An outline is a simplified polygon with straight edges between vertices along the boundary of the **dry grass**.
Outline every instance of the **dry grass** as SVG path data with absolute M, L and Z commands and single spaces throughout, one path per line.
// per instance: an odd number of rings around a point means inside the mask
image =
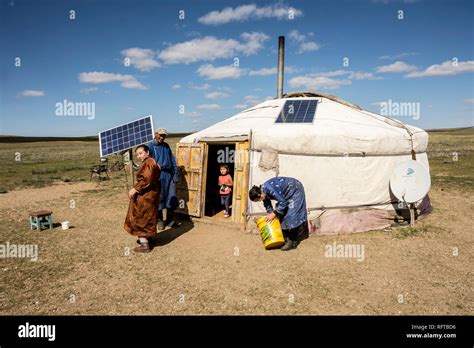
M 44 187 L 56 182 L 75 182 L 88 181 L 90 178 L 90 167 L 99 164 L 100 160 L 99 149 L 99 143 L 88 141 L 59 141 L 49 142 L 20 143 L 0 143 L 0 160 L 2 164 L 0 168 L 0 193 L 15 189 L 26 187 Z M 167 141 L 174 152 L 177 141 L 181 138 L 175 137 L 170 137 Z M 109 163 L 120 162 L 122 160 L 121 156 L 115 155 L 109 156 Z
M 37 188 L 32 186 L 0 195 L 0 243 L 35 244 L 39 245 L 39 257 L 37 262 L 19 258 L 0 259 L 0 314 L 156 314 L 160 315 L 179 314 L 349 314 L 433 314 L 464 315 L 473 313 L 472 271 L 473 255 L 472 212 L 474 208 L 471 186 L 463 178 L 449 181 L 434 180 L 430 195 L 434 209 L 433 215 L 411 227 L 347 235 L 311 237 L 292 252 L 265 251 L 257 235 L 243 233 L 236 229 L 184 220 L 180 227 L 159 233 L 157 245 L 151 254 L 137 255 L 130 252 L 136 241 L 124 232 L 122 227 L 128 203 L 124 178 L 116 172 L 109 181 L 64 183 Z M 64 231 L 57 227 L 52 230 L 30 231 L 27 220 L 28 211 L 51 208 L 56 222 L 68 220 L 73 228 Z M 431 147 L 448 151 L 459 147 L 470 154 L 460 157 L 459 164 L 467 172 L 472 165 L 471 148 L 472 133 L 462 141 L 455 137 L 431 137 Z M 325 256 L 325 245 L 336 244 L 356 244 L 364 246 L 365 258 L 361 263 L 352 258 L 330 258 Z M 432 177 L 450 176 L 452 166 L 431 158 Z M 41 159 L 42 163 L 34 165 L 33 154 L 23 171 L 41 170 L 56 156 Z M 79 150 L 68 149 L 70 155 L 86 152 L 79 144 Z M 2 171 L 3 179 L 12 184 L 16 181 Z M 5 146 L 1 145 L 0 153 L 5 156 Z
M 432 180 L 434 184 L 472 187 L 474 183 L 474 127 L 457 131 L 433 132 L 429 133 L 429 142 L 428 155 L 430 163 L 430 168 Z

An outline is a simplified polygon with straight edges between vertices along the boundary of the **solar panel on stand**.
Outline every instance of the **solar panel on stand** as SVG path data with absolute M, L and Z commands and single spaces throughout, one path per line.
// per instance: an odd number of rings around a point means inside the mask
M 151 115 L 144 118 L 116 127 L 103 131 L 99 133 L 100 149 L 100 153 L 101 157 L 108 156 L 152 141 L 154 137 L 152 117 Z
M 275 123 L 312 123 L 314 119 L 315 114 L 317 105 L 317 100 L 287 100 Z

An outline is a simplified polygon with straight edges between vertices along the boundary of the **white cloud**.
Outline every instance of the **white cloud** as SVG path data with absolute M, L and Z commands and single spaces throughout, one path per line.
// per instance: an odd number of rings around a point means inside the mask
M 277 4 L 261 7 L 254 4 L 249 4 L 247 5 L 242 5 L 234 8 L 230 7 L 226 7 L 221 11 L 213 11 L 206 14 L 198 19 L 201 24 L 210 25 L 219 25 L 234 22 L 243 22 L 252 19 L 275 18 L 279 20 L 290 19 L 290 13 L 295 18 L 300 16 L 304 13 L 302 11 L 282 4 Z
M 202 114 L 196 111 L 192 111 L 188 113 L 185 113 L 185 116 L 188 116 L 194 118 L 201 116 Z
M 372 73 L 368 72 L 352 72 L 349 76 L 350 79 L 361 80 L 382 80 L 383 78 L 384 77 L 376 76 Z
M 293 30 L 289 32 L 287 36 L 293 41 L 293 43 L 298 45 L 299 47 L 297 51 L 298 54 L 305 52 L 312 51 L 316 51 L 320 49 L 321 47 L 319 44 L 313 41 L 308 41 L 308 36 L 312 36 L 312 32 L 308 35 L 301 34 L 298 30 Z
M 401 61 L 397 61 L 393 63 L 388 65 L 375 67 L 376 72 L 381 73 L 394 73 L 407 72 L 412 71 L 417 69 L 417 67 L 413 65 L 409 65 L 406 63 Z
M 244 41 L 237 49 L 240 52 L 247 56 L 249 55 L 256 54 L 263 46 L 262 44 L 270 38 L 269 36 L 263 33 L 259 32 L 253 32 L 249 33 L 244 33 L 240 35 Z
M 322 89 L 333 90 L 345 85 L 349 85 L 352 84 L 352 81 L 347 79 L 340 80 L 338 79 L 333 79 L 328 77 L 322 76 L 314 76 L 314 74 L 310 74 L 305 76 L 298 76 L 293 78 L 289 80 L 288 85 L 293 88 L 300 87 L 304 88 L 308 90 L 317 90 Z
M 225 98 L 229 97 L 229 94 L 221 92 L 215 91 L 216 92 L 212 92 L 205 95 L 205 98 L 210 99 L 216 99 Z
M 277 73 L 277 68 L 275 67 L 273 68 L 264 68 L 256 70 L 253 70 L 249 71 L 248 75 L 251 76 L 262 76 L 273 75 Z
M 301 43 L 305 41 L 306 37 L 303 33 L 302 35 L 298 30 L 293 30 L 289 32 L 287 36 L 291 39 L 296 42 Z
M 189 83 L 189 88 L 191 88 L 197 90 L 206 90 L 210 88 L 211 86 L 210 84 L 206 83 L 202 85 L 194 85 L 193 83 Z
M 93 87 L 89 88 L 84 88 L 80 89 L 80 93 L 86 94 L 90 94 L 89 93 L 97 91 L 99 89 L 96 87 Z
M 243 103 L 244 104 L 236 104 L 235 103 L 234 108 L 239 109 L 244 109 L 248 108 L 247 104 Z
M 239 44 L 236 40 L 230 39 L 229 40 L 216 38 L 211 36 L 192 40 L 170 46 L 162 51 L 159 56 L 166 64 L 176 64 L 183 63 L 187 64 L 199 61 L 208 60 L 212 61 L 221 58 L 228 58 L 234 55 Z
M 453 61 L 449 60 L 439 64 L 431 65 L 423 71 L 414 71 L 404 76 L 404 77 L 409 78 L 420 77 L 443 76 L 456 75 L 464 73 L 474 72 L 474 62 L 472 59 L 471 61 L 457 62 L 456 65 Z
M 45 95 L 44 91 L 36 90 L 24 90 L 18 94 L 18 96 L 25 97 L 40 97 Z
M 141 71 L 147 72 L 152 70 L 161 66 L 161 65 L 156 59 L 157 53 L 149 49 L 145 49 L 136 47 L 130 48 L 122 50 L 121 53 L 125 58 L 129 58 L 130 64 L 136 68 Z
M 273 99 L 273 97 L 268 97 L 264 99 L 263 99 L 260 97 L 252 95 L 246 95 L 248 96 L 244 96 L 244 102 L 239 104 L 234 105 L 234 108 L 241 109 L 246 109 L 254 106 L 263 102 L 264 100 Z
M 159 58 L 167 64 L 177 64 L 182 63 L 187 64 L 202 61 L 212 61 L 216 59 L 230 58 L 240 54 L 247 56 L 254 54 L 263 47 L 263 42 L 270 38 L 265 34 L 259 32 L 245 33 L 241 34 L 242 42 L 232 39 L 221 39 L 211 36 L 207 36 L 203 38 L 199 38 L 169 46 L 159 54 Z
M 299 53 L 314 51 L 316 51 L 320 49 L 320 45 L 315 42 L 306 42 L 301 44 L 299 49 L 298 52 Z
M 216 67 L 210 64 L 206 64 L 200 66 L 197 71 L 200 76 L 212 80 L 217 80 L 229 78 L 233 78 L 234 79 L 239 78 L 246 72 L 238 67 L 231 65 Z
M 182 88 L 182 85 L 178 84 L 174 84 L 171 88 L 175 90 L 178 89 Z
M 250 70 L 248 74 L 250 76 L 264 76 L 273 75 L 277 74 L 277 67 L 272 67 L 274 68 L 264 68 L 256 70 Z M 284 72 L 289 74 L 297 72 L 298 70 L 297 68 L 289 66 L 288 66 L 284 68 Z
M 130 80 L 123 81 L 121 84 L 122 87 L 129 89 L 140 89 L 144 90 L 147 89 L 146 87 L 141 84 L 138 80 L 134 79 L 130 79 Z
M 376 76 L 372 73 L 358 71 L 344 70 L 337 70 L 334 71 L 314 73 L 296 77 L 289 80 L 289 86 L 295 88 L 303 88 L 307 90 L 317 90 L 321 89 L 332 90 L 337 89 L 343 86 L 352 84 L 352 80 L 379 80 L 383 77 Z M 344 77 L 339 80 L 333 77 Z
M 402 53 L 394 55 L 388 55 L 380 56 L 379 59 L 394 60 L 409 56 L 414 56 L 420 54 L 417 52 L 402 52 Z
M 261 101 L 259 97 L 251 95 L 248 95 L 244 97 L 244 98 L 247 103 L 256 104 L 260 103 Z
M 464 102 L 468 104 L 474 104 L 474 98 L 467 98 L 469 99 L 465 99 Z
M 335 70 L 337 71 L 323 72 L 312 74 L 317 77 L 332 77 L 348 75 L 347 76 L 348 79 L 363 80 L 380 80 L 384 78 L 377 76 L 376 77 L 373 73 L 367 72 L 358 71 L 344 70 Z
M 143 89 L 141 90 L 148 89 L 138 81 L 134 76 L 130 75 L 115 74 L 111 73 L 101 72 L 93 71 L 95 72 L 84 72 L 79 74 L 79 81 L 83 83 L 101 84 L 117 82 L 121 82 L 120 85 L 125 88 L 132 89 Z
M 352 73 L 352 71 L 348 70 L 338 70 L 334 71 L 326 72 L 322 72 L 315 74 L 314 75 L 318 77 L 332 77 L 339 76 L 348 75 Z
M 209 110 L 217 110 L 221 108 L 222 107 L 218 104 L 202 104 L 197 106 L 198 109 Z
M 300 71 L 302 69 L 300 69 L 296 67 L 290 66 L 288 66 L 284 68 L 284 72 L 288 74 L 296 73 Z

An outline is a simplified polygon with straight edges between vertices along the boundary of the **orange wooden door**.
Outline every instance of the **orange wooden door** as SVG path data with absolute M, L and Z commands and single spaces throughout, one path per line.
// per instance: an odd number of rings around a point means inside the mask
M 179 173 L 179 180 L 176 187 L 177 191 L 178 205 L 177 212 L 197 217 L 202 217 L 204 205 L 203 186 L 203 171 L 205 167 L 205 162 L 206 144 L 202 143 L 196 144 L 187 144 L 177 143 L 176 159 Z

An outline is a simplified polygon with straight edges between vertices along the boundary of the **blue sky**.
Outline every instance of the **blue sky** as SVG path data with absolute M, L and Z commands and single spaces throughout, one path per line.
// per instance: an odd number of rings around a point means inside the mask
M 349 1 L 226 1 L 76 0 L 64 1 L 0 0 L 1 36 L 0 134 L 43 136 L 85 136 L 152 114 L 155 127 L 166 127 L 171 133 L 199 130 L 231 116 L 239 111 L 276 95 L 277 42 L 279 34 L 286 37 L 284 92 L 305 90 L 331 93 L 379 114 L 381 101 L 420 103 L 420 117 L 404 115 L 397 118 L 407 123 L 424 128 L 461 127 L 474 125 L 474 1 L 385 0 Z M 58 115 L 57 104 L 65 100 L 72 103 L 94 103 L 94 114 Z

